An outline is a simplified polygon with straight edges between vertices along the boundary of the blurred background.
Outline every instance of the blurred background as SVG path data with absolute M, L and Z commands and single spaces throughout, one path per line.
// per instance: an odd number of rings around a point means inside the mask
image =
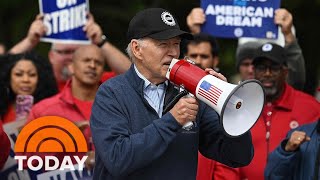
M 94 16 L 97 23 L 100 24 L 104 32 L 112 44 L 116 46 L 124 52 L 126 45 L 126 31 L 130 20 L 138 10 L 150 7 L 161 7 L 167 9 L 175 15 L 178 19 L 180 26 L 183 30 L 189 31 L 186 25 L 186 17 L 192 8 L 199 7 L 201 1 L 195 0 L 119 0 L 90 0 L 90 11 Z M 320 26 L 318 25 L 320 17 L 320 0 L 282 0 L 281 7 L 285 8 L 291 12 L 293 16 L 293 20 L 296 30 L 296 35 L 303 52 L 306 64 L 306 83 L 304 91 L 314 96 L 316 89 L 319 85 L 320 69 Z M 0 42 L 5 44 L 9 49 L 16 43 L 26 36 L 28 30 L 31 23 L 39 12 L 38 0 L 0 0 Z M 220 48 L 220 62 L 219 66 L 223 71 L 227 78 L 236 73 L 235 64 L 235 52 L 237 44 L 237 40 L 233 39 L 223 39 L 219 38 L 218 41 Z M 36 50 L 46 58 L 49 47 L 48 43 L 40 43 Z

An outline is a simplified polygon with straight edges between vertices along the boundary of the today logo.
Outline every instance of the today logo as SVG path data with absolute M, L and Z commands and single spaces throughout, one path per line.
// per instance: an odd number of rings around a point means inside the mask
M 15 150 L 16 154 L 32 154 L 34 153 L 39 155 L 33 155 L 29 157 L 24 155 L 17 155 L 14 157 L 18 162 L 18 169 L 23 170 L 24 161 L 26 161 L 27 165 L 30 170 L 37 171 L 44 167 L 44 171 L 49 171 L 58 169 L 61 170 L 69 169 L 71 170 L 75 170 L 72 161 L 73 159 L 78 165 L 78 169 L 83 170 L 85 161 L 89 156 L 82 156 L 80 157 L 76 155 L 72 156 L 64 155 L 61 164 L 56 156 L 46 155 L 46 153 L 66 154 L 67 153 L 86 153 L 88 150 L 86 139 L 78 127 L 73 123 L 67 119 L 55 116 L 46 116 L 34 120 L 27 124 L 22 130 L 17 138 L 15 146 Z M 37 161 L 39 165 L 35 166 L 31 163 L 34 161 Z

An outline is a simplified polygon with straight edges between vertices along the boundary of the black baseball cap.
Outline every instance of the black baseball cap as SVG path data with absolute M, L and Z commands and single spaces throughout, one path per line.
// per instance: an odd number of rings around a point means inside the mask
M 137 39 L 145 37 L 149 37 L 158 40 L 166 40 L 178 36 L 182 38 L 188 39 L 192 39 L 193 36 L 189 33 L 181 30 L 175 17 L 168 11 L 164 9 L 160 8 L 149 8 L 141 11 L 136 14 L 132 19 L 129 24 L 127 35 L 127 39 L 129 42 L 133 39 Z
M 279 45 L 272 43 L 266 43 L 264 44 L 258 48 L 255 56 L 253 60 L 253 64 L 255 64 L 260 61 L 258 60 L 264 59 L 268 59 L 278 64 L 285 65 L 286 65 L 286 56 L 285 49 Z

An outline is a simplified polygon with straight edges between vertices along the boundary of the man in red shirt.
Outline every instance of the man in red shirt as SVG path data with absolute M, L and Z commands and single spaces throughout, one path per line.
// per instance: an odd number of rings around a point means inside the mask
M 78 48 L 74 53 L 72 62 L 70 63 L 68 67 L 71 74 L 71 80 L 68 81 L 62 91 L 56 95 L 52 97 L 39 102 L 32 108 L 30 113 L 28 119 L 27 123 L 37 118 L 44 116 L 57 116 L 62 117 L 74 122 L 84 124 L 81 122 L 88 122 L 90 118 L 92 104 L 99 86 L 101 83 L 101 78 L 103 74 L 103 70 L 105 63 L 103 55 L 101 49 L 94 45 L 85 45 Z M 87 140 L 88 144 L 88 149 L 93 150 L 93 145 L 91 142 L 91 133 L 89 128 L 84 128 L 84 135 Z M 90 123 L 84 123 L 88 125 Z
M 264 179 L 264 171 L 268 158 L 268 154 L 274 150 L 284 137 L 285 138 L 288 131 L 304 124 L 313 122 L 316 119 L 320 117 L 320 105 L 314 97 L 294 89 L 285 82 L 288 74 L 288 68 L 286 62 L 285 49 L 278 45 L 270 43 L 266 43 L 257 50 L 256 56 L 253 60 L 255 79 L 259 80 L 263 85 L 266 95 L 266 102 L 263 111 L 258 120 L 251 130 L 253 144 L 254 146 L 254 158 L 248 166 L 236 169 L 225 166 L 220 168 L 220 172 L 226 171 L 224 179 L 247 179 L 249 180 Z
M 278 45 L 270 43 L 267 43 L 258 48 L 257 55 L 253 60 L 255 79 L 259 80 L 263 85 L 266 93 L 266 103 L 259 119 L 251 130 L 252 137 L 255 153 L 253 160 L 248 166 L 239 168 L 238 174 L 241 179 L 255 180 L 256 179 L 264 179 L 264 171 L 268 158 L 268 154 L 274 150 L 284 137 L 285 138 L 288 131 L 304 124 L 313 122 L 316 119 L 320 117 L 320 104 L 312 96 L 296 90 L 286 83 L 288 68 L 286 64 L 286 58 L 284 48 Z
M 44 116 L 51 116 L 49 115 L 59 116 L 75 122 L 79 121 L 90 120 L 91 108 L 97 90 L 101 82 L 101 78 L 103 73 L 104 61 L 103 55 L 101 50 L 97 46 L 93 45 L 87 45 L 83 46 L 76 50 L 71 63 L 68 67 L 71 74 L 71 80 L 69 80 L 63 90 L 58 94 L 50 98 L 41 101 L 33 107 L 29 115 L 28 122 L 34 119 Z
M 298 45 L 294 35 L 292 31 L 292 17 L 291 13 L 284 9 L 277 9 L 274 20 L 276 24 L 280 25 L 282 33 L 284 34 L 285 43 L 286 45 L 285 47 L 287 52 L 290 57 L 288 60 L 289 68 L 289 82 L 293 85 L 303 84 L 304 74 L 300 72 L 304 72 L 304 62 L 302 54 L 300 48 L 296 48 Z M 203 156 L 199 155 L 198 162 L 198 167 L 197 180 L 225 179 L 230 180 L 235 180 L 239 179 L 241 174 L 239 172 L 244 173 L 238 169 L 229 168 L 222 164 L 209 159 Z M 252 63 L 252 59 L 254 56 L 254 50 L 258 47 L 261 42 L 251 42 L 247 44 L 256 45 L 249 48 L 247 47 L 251 51 L 242 52 L 246 55 L 241 55 L 241 62 L 237 62 L 237 67 L 240 72 L 240 75 L 242 75 L 242 79 L 247 79 L 254 78 L 254 69 Z M 196 33 L 200 32 L 200 25 L 205 22 L 205 16 L 204 11 L 200 8 L 194 8 L 188 16 L 187 19 L 187 23 L 191 32 Z M 254 161 L 259 156 L 263 157 L 263 161 L 266 161 L 266 155 L 259 155 L 256 153 L 255 154 Z M 282 132 L 286 133 L 288 131 L 284 130 L 278 135 L 284 138 L 285 134 L 282 136 Z M 255 179 L 263 179 L 263 173 L 258 172 L 261 174 L 260 178 L 252 178 Z M 250 166 L 247 170 L 251 170 L 256 168 L 254 166 Z M 255 126 L 258 126 L 262 119 L 260 119 Z M 266 132 L 264 133 L 263 136 L 265 141 Z M 257 135 L 252 134 L 254 140 Z M 241 176 L 241 179 L 246 177 L 248 176 Z M 276 126 L 280 129 L 283 128 L 280 126 Z M 297 75 L 302 76 L 297 79 Z M 255 133 L 255 128 L 251 131 Z M 264 114 L 267 113 L 265 109 Z M 309 95 L 307 99 L 310 99 Z M 257 148 L 255 147 L 255 153 Z M 290 88 L 285 89 L 291 89 L 291 85 Z

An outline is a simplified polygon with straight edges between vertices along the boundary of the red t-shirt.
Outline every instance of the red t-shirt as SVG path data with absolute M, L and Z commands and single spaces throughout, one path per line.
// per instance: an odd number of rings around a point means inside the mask
M 116 76 L 115 72 L 111 71 L 113 72 L 104 72 L 101 78 L 101 81 L 102 83 L 111 78 Z
M 74 102 L 79 109 L 86 119 L 87 120 L 91 119 L 90 118 L 92 105 L 93 105 L 93 101 L 83 101 L 78 99 L 74 97 L 73 96 Z
M 91 111 L 93 103 L 93 101 L 83 101 L 78 99 L 74 97 L 73 98 L 74 102 L 78 108 L 84 116 L 86 118 L 85 120 L 89 121 L 90 119 Z M 94 147 L 91 138 L 92 137 L 91 132 L 89 128 L 86 128 L 83 133 L 84 133 L 86 139 L 88 143 L 89 150 L 94 150 Z
M 4 124 L 9 123 L 15 121 L 16 117 L 16 114 L 14 106 L 11 104 L 9 107 L 7 112 L 6 113 L 2 118 L 3 125 Z
M 106 81 L 111 78 L 116 76 L 116 73 L 112 71 L 110 72 L 104 72 L 101 78 L 101 83 L 105 82 Z M 57 81 L 57 85 L 59 90 L 59 92 L 61 92 L 65 86 L 67 81 Z

